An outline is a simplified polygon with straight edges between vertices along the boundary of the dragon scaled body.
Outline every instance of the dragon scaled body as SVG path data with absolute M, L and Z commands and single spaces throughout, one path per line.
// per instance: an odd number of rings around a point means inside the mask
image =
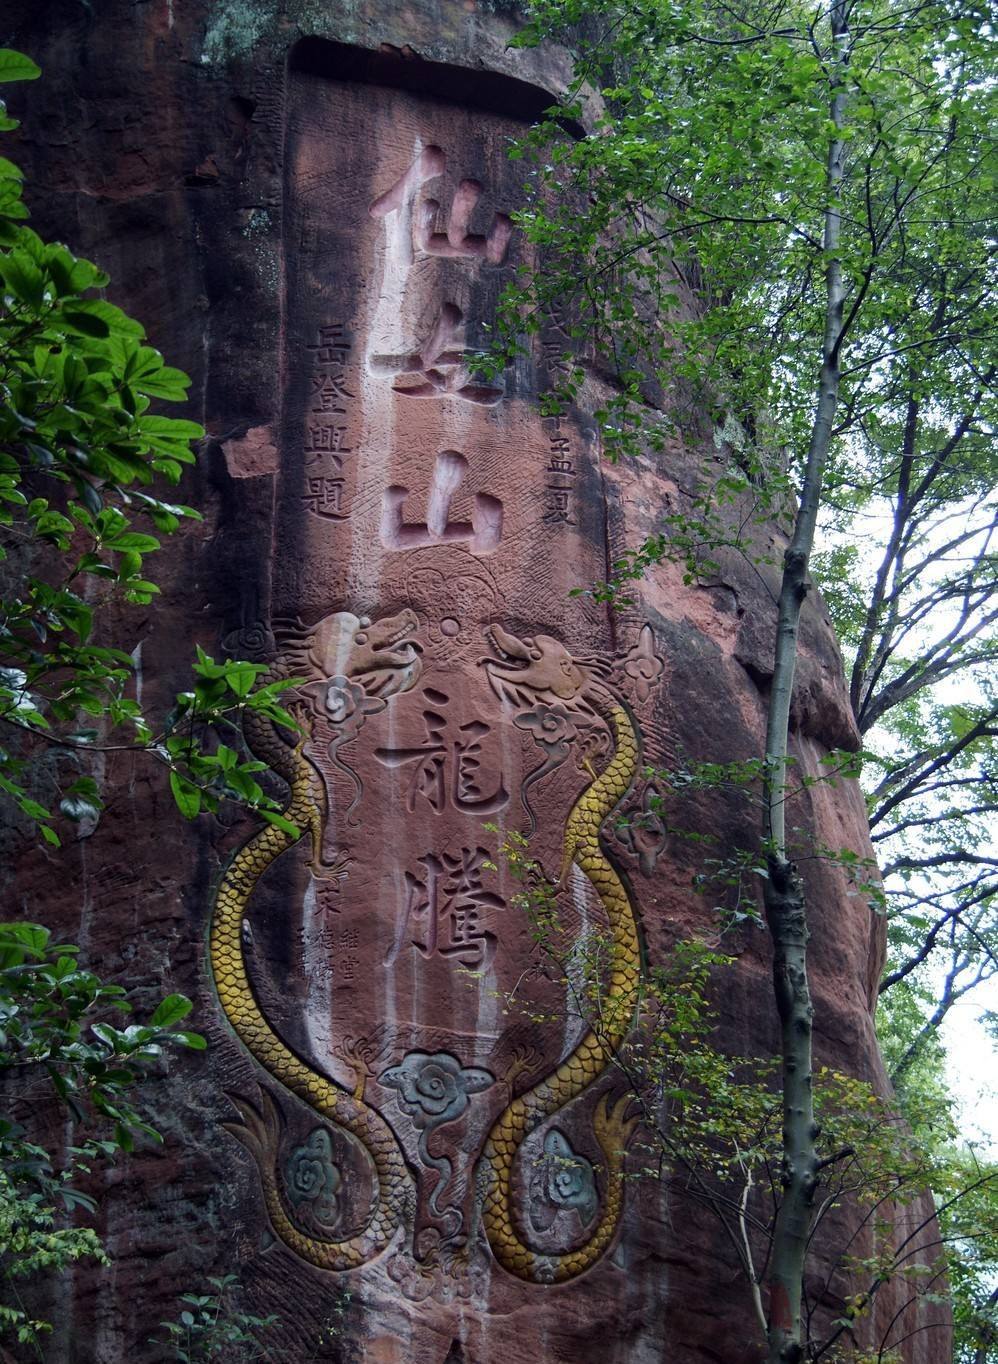
M 594 671 L 550 635 L 522 640 L 494 625 L 489 635 L 499 657 L 484 660 L 496 694 L 521 706 L 554 699 L 597 712 L 610 728 L 614 746 L 609 760 L 577 799 L 567 818 L 563 847 L 563 880 L 574 863 L 591 882 L 606 912 L 612 939 L 612 960 L 599 1029 L 591 1029 L 550 1075 L 509 1101 L 492 1126 L 479 1164 L 480 1219 L 495 1258 L 507 1271 L 527 1281 L 562 1282 L 585 1272 L 609 1249 L 621 1214 L 624 1153 L 635 1122 L 625 1116 L 626 1103 L 600 1099 L 593 1114 L 593 1130 L 603 1155 L 606 1194 L 596 1223 L 582 1247 L 556 1256 L 533 1248 L 517 1229 L 512 1209 L 512 1178 L 518 1153 L 526 1137 L 600 1078 L 630 1028 L 639 992 L 640 954 L 637 924 L 628 893 L 600 844 L 600 827 L 629 791 L 640 765 L 638 739 L 628 712 L 594 676 Z M 272 1099 L 265 1095 L 263 1113 L 237 1099 L 242 1123 L 228 1125 L 252 1151 L 259 1167 L 267 1210 L 276 1233 L 299 1256 L 320 1268 L 341 1271 L 360 1267 L 384 1251 L 405 1222 L 413 1201 L 413 1180 L 394 1131 L 377 1110 L 363 1101 L 363 1084 L 353 1093 L 320 1073 L 291 1051 L 268 1023 L 254 995 L 244 957 L 242 928 L 251 895 L 268 867 L 306 835 L 311 839 L 314 865 L 321 876 L 326 803 L 323 781 L 305 754 L 309 704 L 298 706 L 306 733 L 293 747 L 257 716 L 247 720 L 247 737 L 254 750 L 287 782 L 290 794 L 284 813 L 299 829 L 297 836 L 269 825 L 240 847 L 223 876 L 216 900 L 210 935 L 210 962 L 220 1004 L 235 1033 L 261 1066 L 322 1119 L 356 1137 L 370 1161 L 374 1189 L 363 1225 L 340 1237 L 306 1234 L 290 1216 L 277 1170 L 281 1123 Z M 292 636 L 272 676 L 308 671 L 321 677 L 298 690 L 314 708 L 328 683 L 351 679 L 363 686 L 368 714 L 384 707 L 389 697 L 412 688 L 420 676 L 421 658 L 409 637 L 418 623 L 413 612 L 375 622 L 341 611 Z
M 356 1137 L 372 1161 L 374 1190 L 364 1227 L 341 1240 L 323 1240 L 298 1230 L 287 1211 L 274 1167 L 279 1137 L 273 1104 L 267 1099 L 263 1116 L 240 1102 L 243 1124 L 230 1126 L 254 1154 L 260 1171 L 268 1213 L 277 1235 L 304 1259 L 326 1270 L 356 1269 L 384 1250 L 401 1224 L 411 1195 L 411 1178 L 396 1137 L 384 1118 L 360 1098 L 313 1069 L 287 1047 L 265 1019 L 252 990 L 243 954 L 242 927 L 249 900 L 261 876 L 274 861 L 307 834 L 311 837 L 314 859 L 319 862 L 326 808 L 323 783 L 303 752 L 304 736 L 293 748 L 279 738 L 271 726 L 255 717 L 248 726 L 248 739 L 255 750 L 288 784 L 291 794 L 283 814 L 300 829 L 296 836 L 270 825 L 256 834 L 236 853 L 222 879 L 216 900 L 209 942 L 210 963 L 221 1007 L 238 1037 L 264 1069 L 323 1118 Z M 411 611 L 376 624 L 342 611 L 319 622 L 287 661 L 292 665 L 308 660 L 314 668 L 337 670 L 335 675 L 369 682 L 380 695 L 409 688 L 419 676 L 420 656 L 405 639 L 418 622 Z
M 523 702 L 530 693 L 570 700 L 582 697 L 603 714 L 613 730 L 614 752 L 606 767 L 579 796 L 568 817 L 564 839 L 562 880 L 574 862 L 592 883 L 607 913 L 612 941 L 612 960 L 599 1030 L 590 1029 L 553 1074 L 510 1102 L 493 1125 L 483 1153 L 484 1193 L 481 1218 L 494 1255 L 506 1269 L 522 1278 L 561 1282 L 585 1272 L 605 1252 L 614 1235 L 622 1207 L 622 1178 L 625 1149 L 635 1122 L 625 1117 L 627 1098 L 613 1107 L 607 1098 L 599 1103 L 594 1116 L 594 1131 L 605 1161 L 606 1194 L 600 1218 L 584 1246 L 559 1256 L 533 1250 L 518 1233 L 512 1213 L 512 1175 L 518 1150 L 527 1136 L 600 1077 L 630 1029 L 638 997 L 641 961 L 637 924 L 627 891 L 601 846 L 599 835 L 603 823 L 628 793 L 639 767 L 639 747 L 635 729 L 625 708 L 605 691 L 556 639 L 544 635 L 522 640 L 494 626 L 490 633 L 502 661 L 486 660 L 486 667 L 497 692 Z

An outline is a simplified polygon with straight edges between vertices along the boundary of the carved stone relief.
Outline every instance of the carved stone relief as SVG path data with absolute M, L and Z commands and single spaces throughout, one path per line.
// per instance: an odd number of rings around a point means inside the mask
M 378 1177 L 364 1219 L 349 1237 L 338 1236 L 341 1175 L 325 1127 L 314 1127 L 280 1164 L 278 1107 L 270 1100 L 261 1120 L 243 1102 L 241 1135 L 258 1159 L 274 1230 L 297 1252 L 321 1267 L 350 1269 L 385 1250 L 398 1232 L 408 1235 L 414 1274 L 432 1242 L 437 1258 L 472 1242 L 515 1276 L 544 1282 L 565 1280 L 587 1270 L 610 1245 L 621 1210 L 620 1172 L 631 1121 L 608 1099 L 596 1106 L 590 1127 L 607 1174 L 600 1190 L 561 1126 L 546 1135 L 539 1189 L 547 1190 L 531 1226 L 520 1226 L 513 1205 L 514 1168 L 523 1140 L 598 1082 L 627 1029 L 640 967 L 636 910 L 600 841 L 600 828 L 631 790 L 639 771 L 639 743 L 629 712 L 605 681 L 606 665 L 577 658 L 552 635 L 520 636 L 496 624 L 482 634 L 478 688 L 459 698 L 447 676 L 424 668 L 412 611 L 373 621 L 342 610 L 285 633 L 274 672 L 306 676 L 286 694 L 302 735 L 293 743 L 273 728 L 252 728 L 249 741 L 292 790 L 287 813 L 302 832 L 263 829 L 236 855 L 218 893 L 212 933 L 212 961 L 221 1004 L 237 1033 L 267 1073 L 334 1127 L 349 1133 L 367 1150 Z M 509 910 L 511 891 L 483 838 L 483 817 L 512 817 L 511 828 L 532 828 L 551 855 L 550 877 L 607 923 L 617 960 L 606 1009 L 618 1022 L 594 1034 L 581 1018 L 575 1046 L 566 1057 L 550 1034 L 497 1066 L 503 1025 L 476 1037 L 472 1051 L 420 1046 L 431 1020 L 420 1003 L 419 982 L 452 1002 L 447 1016 L 480 1015 L 483 998 L 508 992 L 525 963 L 523 928 Z M 408 1022 L 402 1033 L 386 1019 L 374 1037 L 308 1060 L 292 1019 L 260 985 L 276 942 L 265 912 L 267 878 L 304 838 L 311 843 L 308 921 L 302 924 L 303 974 L 326 963 L 334 1032 L 371 1010 L 391 980 L 394 1014 Z M 559 1217 L 564 1209 L 586 1214 L 592 1235 L 564 1251 L 531 1239 L 560 1225 L 577 1240 L 578 1222 Z M 481 1093 L 471 1120 L 483 1115 L 471 1155 L 467 1133 L 456 1160 L 448 1133 Z M 391 843 L 391 805 L 412 818 L 410 835 Z M 548 1169 L 557 1157 L 567 1160 L 565 1179 Z M 532 787 L 545 794 L 542 812 L 530 804 Z M 388 852 L 372 866 L 371 847 Z
M 494 1269 L 535 1285 L 569 1281 L 593 1268 L 613 1245 L 623 1209 L 623 1167 L 634 1120 L 608 1087 L 610 1058 L 630 1029 L 641 970 L 637 908 L 614 863 L 609 822 L 640 780 L 640 738 L 631 699 L 648 700 L 662 668 L 644 635 L 615 670 L 599 608 L 568 598 L 569 586 L 599 577 L 599 542 L 586 527 L 585 489 L 599 480 L 590 433 L 573 412 L 549 419 L 509 381 L 482 383 L 469 362 L 494 313 L 499 286 L 517 261 L 503 120 L 476 119 L 474 141 L 465 114 L 407 93 L 308 78 L 291 94 L 287 239 L 301 246 L 303 221 L 318 224 L 316 195 L 324 192 L 331 211 L 316 240 L 288 257 L 286 392 L 272 622 L 251 624 L 274 675 L 297 679 L 284 698 L 300 727 L 297 735 L 250 720 L 246 740 L 288 789 L 286 815 L 298 832 L 271 826 L 248 837 L 220 881 L 211 927 L 211 963 L 222 1011 L 259 1068 L 262 1097 L 237 1095 L 235 1132 L 253 1154 L 273 1231 L 300 1259 L 341 1273 L 379 1264 L 409 1298 L 474 1296 Z M 542 969 L 516 898 L 522 889 L 496 851 L 505 832 L 521 832 L 554 894 L 566 957 L 594 931 L 610 936 L 614 953 L 603 1026 L 596 1033 L 561 972 Z M 364 124 L 373 162 L 355 158 L 334 206 L 321 171 L 331 127 Z M 550 371 L 571 337 L 553 319 L 537 363 Z M 483 141 L 488 153 L 470 168 L 464 150 Z

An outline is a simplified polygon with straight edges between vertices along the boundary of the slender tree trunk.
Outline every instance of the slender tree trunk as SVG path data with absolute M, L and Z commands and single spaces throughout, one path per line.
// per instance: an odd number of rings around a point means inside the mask
M 808 928 L 803 884 L 786 848 L 785 802 L 790 710 L 801 612 L 807 591 L 807 574 L 820 502 L 822 477 L 830 447 L 839 392 L 844 290 L 839 252 L 841 224 L 840 201 L 846 143 L 840 135 L 846 116 L 849 43 L 846 0 L 834 0 L 831 10 L 832 41 L 830 118 L 836 132 L 830 140 L 827 154 L 824 241 L 826 256 L 826 306 L 821 368 L 803 486 L 792 540 L 785 554 L 777 622 L 774 669 L 767 724 L 764 832 L 768 876 L 764 884 L 764 902 L 774 950 L 774 992 L 781 1028 L 783 1122 L 782 1197 L 775 1224 L 769 1278 L 768 1364 L 795 1364 L 804 1357 L 801 1336 L 802 1287 L 819 1170 L 812 1088 L 812 1007 L 807 974 Z
M 991 1346 L 998 1340 L 998 1332 L 992 1324 L 984 1323 L 980 1329 L 978 1346 L 975 1352 L 973 1364 L 987 1364 Z M 989 1297 L 986 1305 L 988 1309 L 994 1308 L 998 1301 L 998 1288 L 995 1288 Z

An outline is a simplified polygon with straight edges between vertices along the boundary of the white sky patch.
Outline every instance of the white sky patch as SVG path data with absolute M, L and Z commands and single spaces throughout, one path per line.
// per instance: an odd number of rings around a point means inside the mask
M 998 1013 L 998 977 L 981 983 L 951 1007 L 941 1027 L 941 1039 L 946 1050 L 948 1083 L 958 1102 L 961 1132 L 968 1142 L 976 1143 L 982 1155 L 998 1156 L 998 1072 L 995 1042 L 983 1023 L 986 1012 Z M 849 534 L 825 525 L 819 532 L 818 553 L 850 543 L 860 543 L 859 573 L 870 589 L 892 527 L 893 507 L 884 499 L 861 512 L 862 522 Z M 983 670 L 969 668 L 943 680 L 924 694 L 936 704 L 945 706 L 974 705 L 986 700 L 982 690 Z M 910 658 L 931 641 L 939 638 L 957 622 L 958 607 L 937 604 L 923 621 L 913 626 L 903 644 L 904 656 Z M 940 561 L 927 568 L 916 595 L 923 595 L 929 584 L 990 546 L 991 532 L 986 526 L 975 539 L 957 546 Z M 913 562 L 952 542 L 954 524 L 966 519 L 979 502 L 971 498 L 965 508 L 955 509 L 912 557 Z M 944 945 L 919 973 L 919 977 L 941 993 L 946 972 Z M 864 740 L 872 751 L 888 754 L 896 747 L 896 739 L 874 728 Z M 998 854 L 998 826 L 990 820 L 978 851 Z M 897 841 L 885 840 L 877 846 L 882 864 L 887 864 L 898 852 L 903 835 Z M 924 878 L 912 888 L 929 889 L 929 878 Z M 937 892 L 944 883 L 937 878 L 931 884 Z M 917 841 L 911 850 L 916 857 L 919 852 Z

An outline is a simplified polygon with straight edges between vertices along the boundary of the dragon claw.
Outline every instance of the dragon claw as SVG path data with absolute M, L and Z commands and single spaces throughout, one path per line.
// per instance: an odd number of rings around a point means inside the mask
M 593 1114 L 593 1130 L 602 1147 L 608 1145 L 622 1154 L 640 1121 L 640 1114 L 636 1113 L 629 1117 L 625 1115 L 632 1102 L 632 1096 L 626 1094 L 614 1102 L 613 1095 L 607 1094 L 599 1101 Z

